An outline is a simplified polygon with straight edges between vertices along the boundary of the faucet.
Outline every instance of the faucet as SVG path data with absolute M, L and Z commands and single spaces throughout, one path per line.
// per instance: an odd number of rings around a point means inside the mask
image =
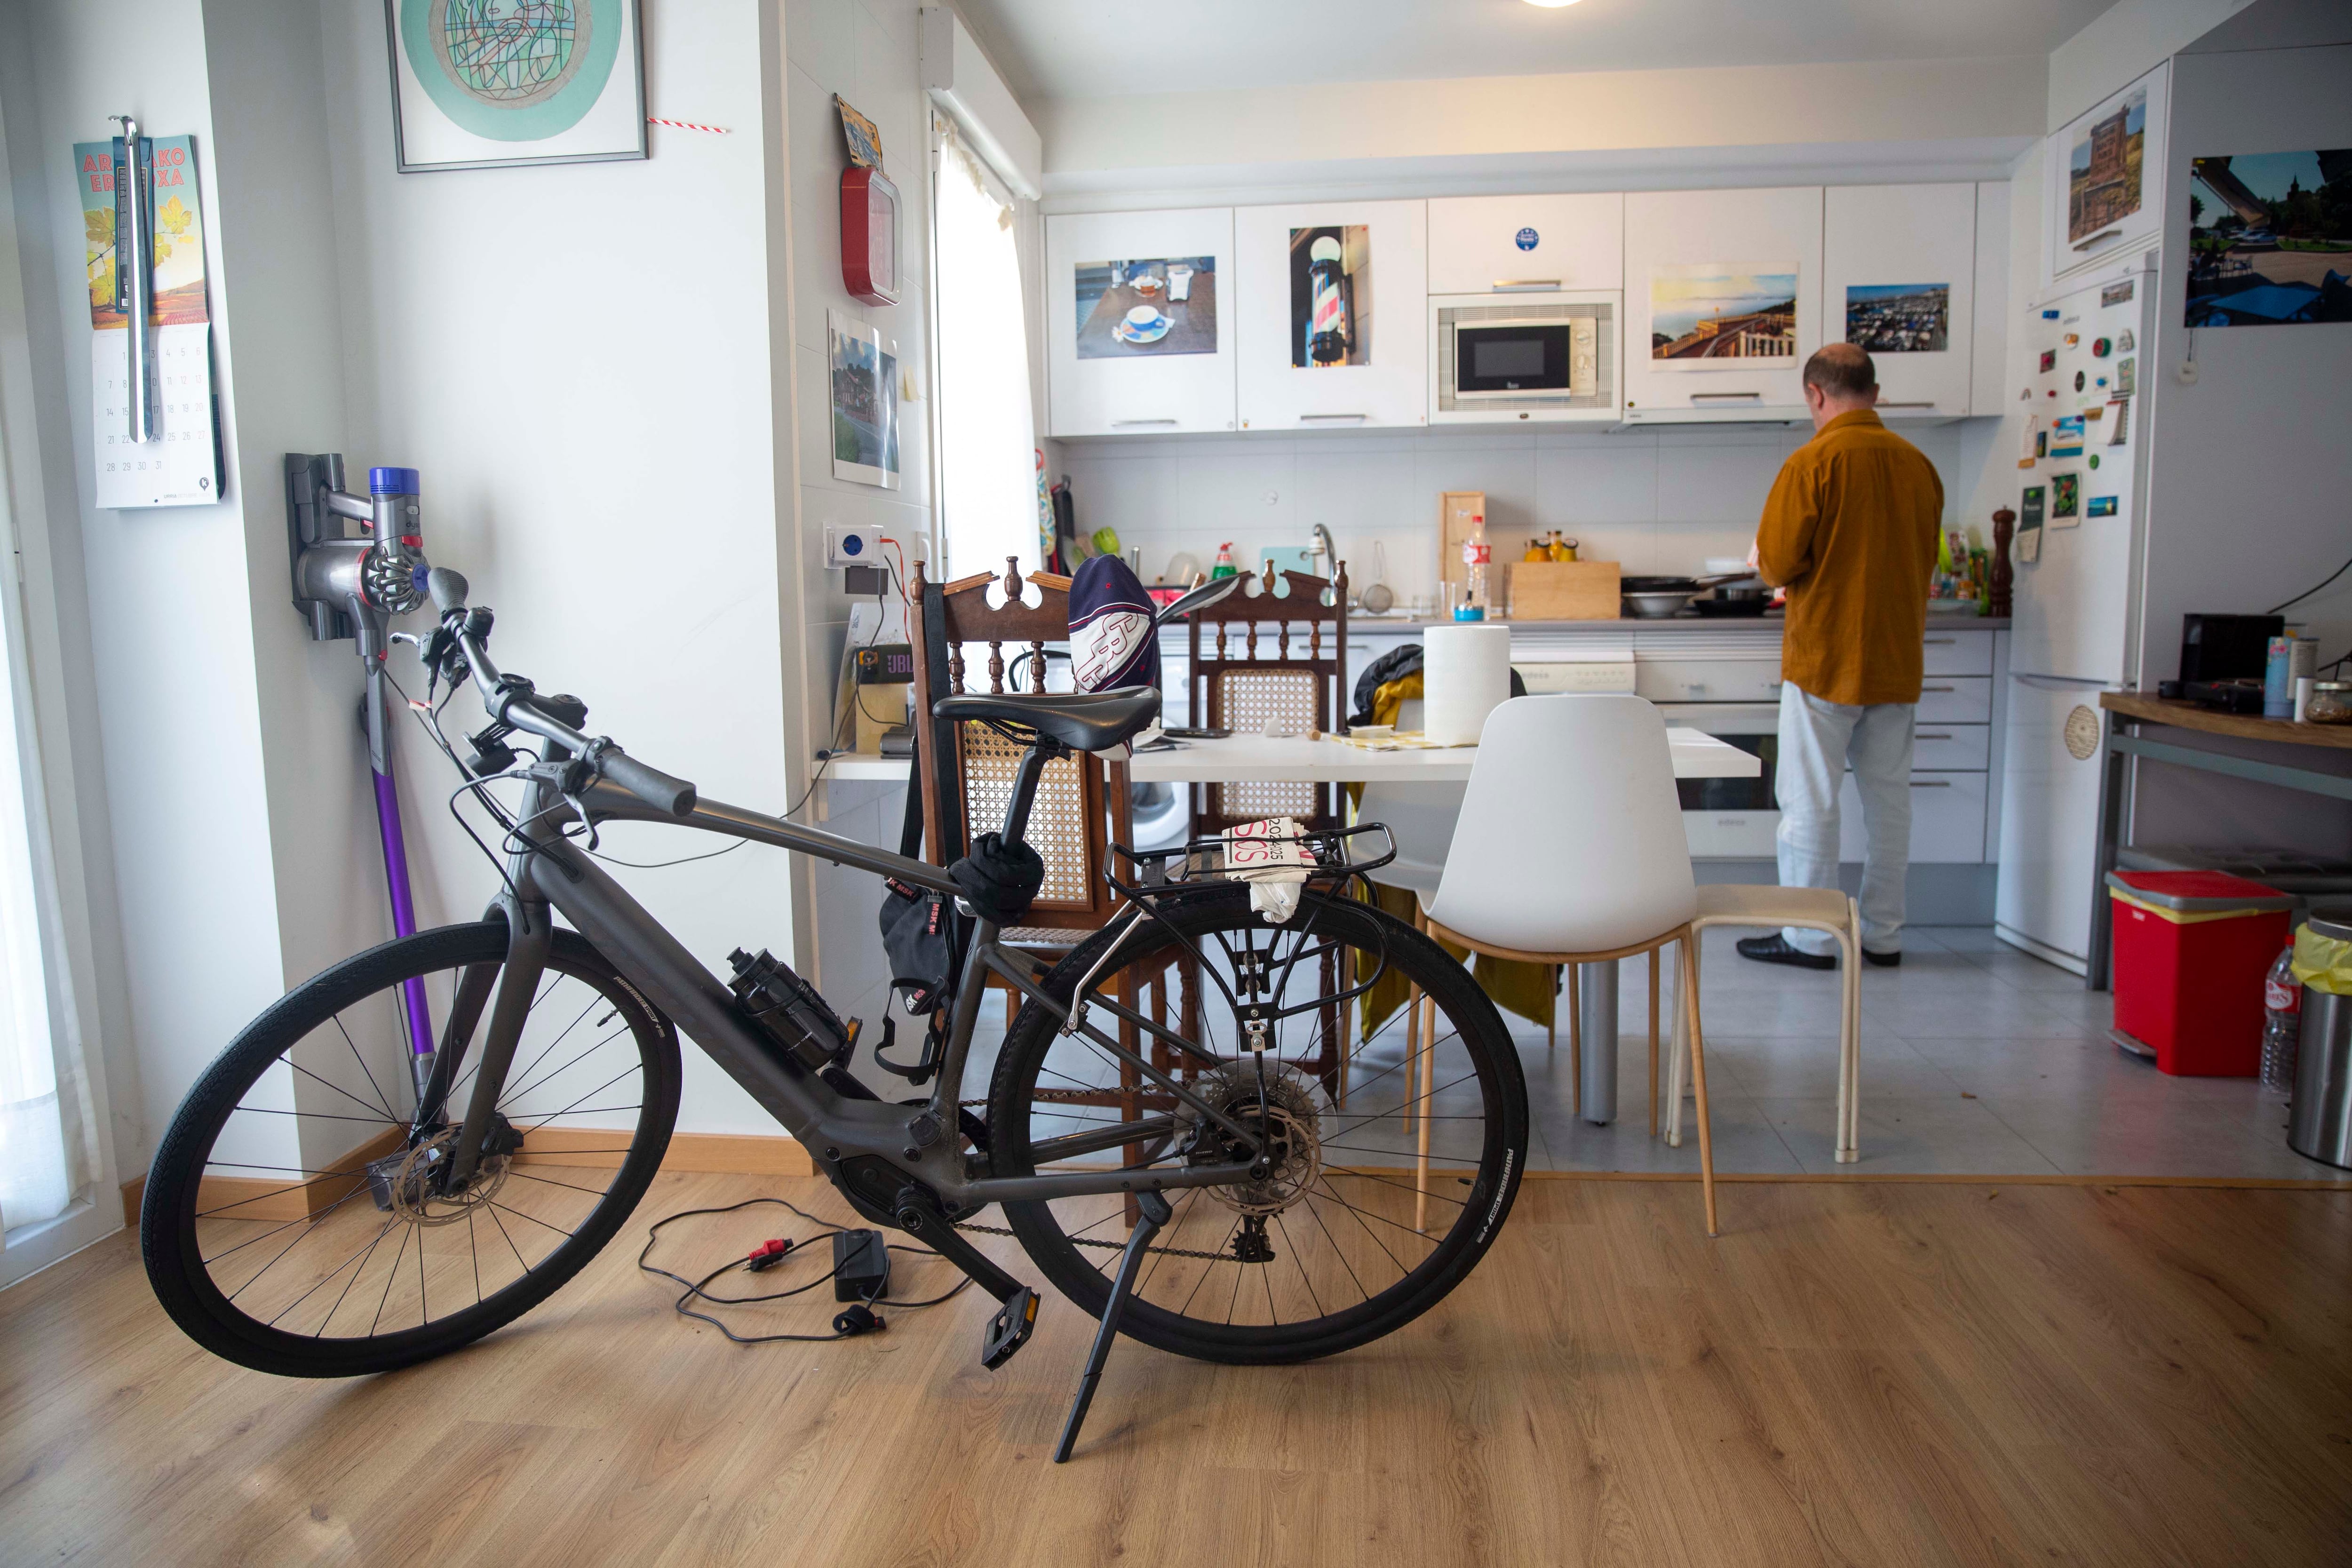
M 1338 566 L 1335 542 L 1329 531 L 1324 523 L 1319 521 L 1313 525 L 1312 532 L 1316 542 L 1314 549 L 1323 557 L 1325 567 L 1324 575 L 1328 578 L 1336 577 Z

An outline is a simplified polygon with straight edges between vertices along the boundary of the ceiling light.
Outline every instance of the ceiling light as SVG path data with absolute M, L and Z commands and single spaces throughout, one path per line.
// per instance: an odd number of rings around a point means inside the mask
M 1579 0 L 1526 0 L 1527 4 L 1541 8 L 1561 8 L 1577 4 Z

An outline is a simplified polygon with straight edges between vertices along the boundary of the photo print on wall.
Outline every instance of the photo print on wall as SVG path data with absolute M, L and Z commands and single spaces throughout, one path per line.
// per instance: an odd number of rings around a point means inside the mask
M 2143 196 L 2143 159 L 2147 106 L 2146 87 L 2136 88 L 2112 112 L 2080 128 L 2070 149 L 2067 234 L 2069 245 L 2078 245 L 2099 231 L 2121 222 L 2141 210 Z
M 1949 349 L 1949 287 L 1948 283 L 1918 284 L 1853 285 L 1847 287 L 1845 303 L 1845 341 L 1874 354 L 1895 353 L 1944 353 Z
M 1297 368 L 1328 368 L 1370 364 L 1371 260 L 1368 225 L 1291 228 L 1289 250 L 1291 363 Z
M 2079 520 L 2080 474 L 2053 475 L 2051 489 L 2050 517 L 2053 525 L 2061 525 L 2061 520 L 2070 520 L 2062 525 L 2070 526 Z
M 2276 325 L 2352 321 L 2352 148 L 2192 158 L 2189 188 L 2189 267 L 2184 324 L 2191 327 Z
M 1075 267 L 1074 299 L 1077 326 L 1076 356 L 1086 359 L 1213 353 L 1217 351 L 1218 301 L 1213 256 L 1079 262 Z
M 1650 279 L 1652 360 L 1684 368 L 1738 368 L 1742 363 L 1759 359 L 1794 361 L 1799 268 L 1793 264 L 1701 263 L 1657 268 Z
M 877 331 L 838 312 L 827 311 L 834 477 L 896 490 L 900 485 L 900 457 L 898 423 L 898 364 L 894 342 L 881 338 Z
M 647 153 L 638 0 L 384 0 L 394 92 L 396 166 L 401 173 L 559 163 L 644 159 Z

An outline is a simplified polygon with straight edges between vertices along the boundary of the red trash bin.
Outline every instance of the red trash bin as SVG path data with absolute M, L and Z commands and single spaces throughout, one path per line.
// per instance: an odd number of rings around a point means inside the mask
M 2216 871 L 2114 871 L 2105 878 L 2113 912 L 2115 1028 L 2154 1057 L 2160 1070 L 2173 1075 L 2253 1077 L 2258 1073 L 2264 1016 L 2263 982 L 2288 939 L 2293 900 L 2260 883 Z

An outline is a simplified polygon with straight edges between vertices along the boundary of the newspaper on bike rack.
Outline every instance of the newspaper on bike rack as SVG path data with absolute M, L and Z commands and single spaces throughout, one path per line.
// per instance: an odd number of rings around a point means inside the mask
M 1286 923 L 1295 914 L 1309 872 L 1318 862 L 1302 841 L 1302 826 L 1293 818 L 1275 818 L 1237 826 L 1226 833 L 1223 871 L 1229 878 L 1249 883 L 1253 910 L 1271 923 Z

